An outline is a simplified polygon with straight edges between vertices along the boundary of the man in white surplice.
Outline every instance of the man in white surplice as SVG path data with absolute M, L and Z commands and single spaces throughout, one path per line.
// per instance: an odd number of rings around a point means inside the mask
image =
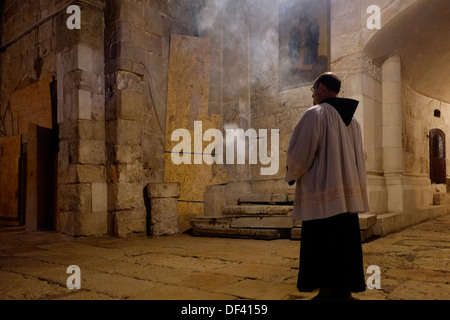
M 365 290 L 364 275 L 362 268 L 362 252 L 357 213 L 369 212 L 367 192 L 366 170 L 361 129 L 360 125 L 354 116 L 359 102 L 354 100 L 338 98 L 341 87 L 341 80 L 333 73 L 324 73 L 316 80 L 312 89 L 315 106 L 305 112 L 295 129 L 291 138 L 287 155 L 287 168 L 286 181 L 291 185 L 296 184 L 293 219 L 302 221 L 302 236 L 298 287 L 300 291 L 311 291 L 321 288 L 317 298 L 351 298 L 351 292 L 361 292 Z M 351 257 L 342 263 L 334 260 L 343 260 L 342 256 Z M 319 270 L 329 273 L 325 276 L 318 274 Z M 329 269 L 336 270 L 336 274 Z

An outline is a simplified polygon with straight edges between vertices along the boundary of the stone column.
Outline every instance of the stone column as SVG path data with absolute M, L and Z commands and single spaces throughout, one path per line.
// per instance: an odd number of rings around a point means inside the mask
M 179 233 L 178 218 L 178 199 L 181 193 L 181 187 L 180 183 L 154 183 L 147 185 L 147 191 L 150 202 L 150 213 L 148 218 L 149 226 L 149 235 L 156 237 L 175 235 Z
M 106 134 L 108 201 L 108 233 L 115 236 L 124 237 L 134 234 L 146 234 L 146 214 L 144 202 L 144 175 L 142 162 L 143 156 L 142 140 L 143 134 L 143 125 L 142 121 L 144 104 L 143 100 L 144 76 L 145 70 L 144 66 L 145 52 L 143 41 L 139 42 L 137 38 L 144 28 L 144 16 L 141 4 L 126 0 L 107 1 L 106 10 L 106 39 L 105 48 L 106 64 L 105 68 L 106 78 Z
M 403 174 L 403 158 L 402 133 L 401 78 L 401 62 L 399 57 L 395 56 L 388 59 L 382 66 L 382 79 L 383 101 L 383 136 L 384 158 L 383 162 L 385 174 Z
M 57 220 L 57 230 L 72 236 L 81 236 L 102 235 L 106 233 L 107 193 L 105 175 L 105 155 L 104 58 L 103 36 L 104 24 L 104 0 L 91 0 L 88 5 L 83 1 L 76 1 L 72 4 L 78 5 L 81 10 L 81 29 L 68 30 L 66 23 L 69 16 L 63 13 L 58 17 L 57 81 L 58 85 L 58 120 L 60 136 L 60 151 L 58 156 L 59 184 L 58 200 L 59 212 Z
M 388 195 L 388 212 L 404 212 L 403 191 L 403 153 L 402 128 L 401 67 L 401 62 L 400 57 L 395 56 L 386 60 L 382 67 L 383 112 L 383 166 Z

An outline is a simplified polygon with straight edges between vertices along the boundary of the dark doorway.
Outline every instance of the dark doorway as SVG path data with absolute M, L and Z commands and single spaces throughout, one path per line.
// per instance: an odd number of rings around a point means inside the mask
M 25 225 L 27 231 L 48 230 L 54 230 L 56 226 L 58 206 L 57 198 L 58 190 L 58 179 L 57 175 L 58 169 L 59 136 L 57 120 L 57 84 L 54 77 L 50 83 L 51 117 L 51 124 L 52 128 L 43 127 L 34 123 L 29 123 L 28 128 L 28 142 L 26 145 L 26 153 L 21 155 L 24 161 L 22 172 L 24 176 L 21 180 L 25 189 L 21 203 L 23 208 L 25 208 Z
M 55 178 L 55 168 L 54 159 L 52 151 L 52 130 L 30 123 L 28 132 L 27 157 L 26 197 L 26 231 L 49 230 L 54 230 L 56 213 L 54 212 L 55 195 L 54 191 L 56 187 L 54 184 Z
M 446 184 L 446 149 L 445 134 L 442 130 L 438 129 L 434 129 L 430 131 L 429 139 L 430 159 L 430 178 L 432 183 L 442 184 Z

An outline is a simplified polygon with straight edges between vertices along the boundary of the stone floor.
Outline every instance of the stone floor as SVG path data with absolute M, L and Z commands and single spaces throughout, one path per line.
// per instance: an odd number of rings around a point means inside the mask
M 24 229 L 1 227 L 0 232 L 0 300 L 94 300 L 98 299 L 165 300 L 303 300 L 312 298 L 316 293 L 299 293 L 296 288 L 300 242 L 285 240 L 266 241 L 194 237 L 187 235 L 156 239 L 140 238 L 125 240 L 110 237 L 73 239 L 57 233 L 25 233 Z M 389 236 L 363 244 L 365 268 L 374 264 L 381 268 L 381 289 L 353 295 L 362 300 L 383 300 L 450 299 L 450 214 Z M 68 290 L 66 283 L 68 278 L 67 269 L 69 265 L 78 265 L 81 271 L 81 290 Z

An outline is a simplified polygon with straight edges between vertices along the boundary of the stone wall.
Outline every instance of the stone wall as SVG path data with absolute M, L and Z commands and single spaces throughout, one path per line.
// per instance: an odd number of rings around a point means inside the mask
M 235 126 L 243 128 L 268 129 L 274 128 L 280 130 L 280 170 L 276 176 L 260 176 L 258 166 L 241 166 L 237 168 L 227 167 L 232 187 L 218 187 L 210 189 L 207 199 L 217 199 L 217 195 L 225 194 L 226 201 L 221 206 L 234 202 L 237 196 L 232 196 L 234 190 L 246 193 L 294 192 L 283 181 L 286 152 L 293 129 L 306 109 L 312 106 L 310 84 L 297 88 L 285 90 L 279 90 L 279 6 L 287 1 L 250 0 L 246 1 L 223 1 L 219 6 L 215 1 L 211 0 L 210 5 L 221 13 L 207 16 L 212 18 L 202 20 L 204 27 L 203 34 L 219 41 L 217 46 L 222 52 L 221 74 L 222 94 L 220 106 L 225 125 L 228 119 L 234 119 Z M 377 4 L 381 11 L 381 24 L 382 28 L 403 11 L 413 5 L 418 0 L 402 1 L 394 0 L 373 2 L 368 0 L 351 1 L 341 0 L 330 0 L 330 69 L 338 74 L 343 80 L 341 96 L 355 99 L 361 101 L 356 116 L 362 125 L 367 165 L 371 209 L 373 213 L 383 213 L 388 211 L 388 197 L 385 178 L 384 150 L 386 141 L 381 134 L 384 130 L 383 105 L 382 74 L 380 62 L 375 62 L 365 54 L 365 47 L 378 30 L 367 28 L 366 24 L 370 14 L 366 12 L 370 5 Z M 230 77 L 236 81 L 231 85 L 227 85 Z M 417 182 L 424 188 L 423 181 Z
M 106 99 L 106 147 L 107 159 L 106 172 L 108 187 L 108 234 L 125 237 L 130 235 L 152 233 L 146 222 L 150 217 L 145 207 L 147 193 L 143 191 L 148 183 L 164 183 L 164 162 L 165 126 L 167 99 L 169 48 L 171 34 L 193 35 L 192 16 L 189 12 L 187 3 L 150 0 L 144 1 L 117 1 L 107 1 L 106 10 L 105 55 Z
M 58 17 L 65 5 L 65 1 L 40 0 L 34 1 L 11 1 L 7 0 L 1 2 L 0 61 L 0 137 L 6 136 L 5 141 L 12 139 L 18 139 L 17 153 L 14 157 L 21 157 L 26 151 L 25 147 L 28 141 L 28 126 L 30 122 L 52 129 L 52 117 L 50 85 L 52 76 L 56 75 L 57 31 Z M 6 195 L 14 192 L 14 201 L 9 204 L 11 205 L 21 199 L 19 207 L 15 206 L 15 212 L 9 212 L 15 217 L 21 218 L 20 223 L 24 223 L 25 203 L 22 198 L 27 193 L 24 182 L 26 175 L 22 166 L 21 170 L 15 170 L 14 175 L 9 177 L 10 183 L 0 183 L 0 193 Z M 0 153 L 0 157 L 4 157 L 0 162 L 11 160 L 12 154 Z M 18 182 L 22 179 L 20 188 L 14 187 L 14 181 Z M 22 157 L 20 165 L 26 165 Z M 19 159 L 14 160 L 19 164 Z
M 106 162 L 105 137 L 105 89 L 104 66 L 104 10 L 105 2 L 101 0 L 93 0 L 87 4 L 81 1 L 74 3 L 81 8 L 81 29 L 69 30 L 66 25 L 68 15 L 62 14 L 58 16 L 55 31 L 58 37 L 57 48 L 58 113 L 60 147 L 58 158 L 59 184 L 58 200 L 59 212 L 57 222 L 57 230 L 73 236 L 80 236 L 101 235 L 106 233 L 107 209 L 107 187 L 105 174 Z
M 170 34 L 194 35 L 192 1 L 175 2 L 154 0 L 132 1 L 106 1 L 102 0 L 72 1 L 39 0 L 32 3 L 28 1 L 3 1 L 2 30 L 1 82 L 0 109 L 3 121 L 0 129 L 3 135 L 11 136 L 19 133 L 18 120 L 10 111 L 10 99 L 14 92 L 27 87 L 40 80 L 56 76 L 58 83 L 58 118 L 60 145 L 59 162 L 59 189 L 57 230 L 73 236 L 97 235 L 106 233 L 119 236 L 148 233 L 146 226 L 147 212 L 144 199 L 149 196 L 144 190 L 147 183 L 162 183 L 164 179 L 164 162 L 165 118 Z M 70 3 L 81 7 L 81 30 L 70 30 L 65 26 L 69 15 L 65 12 Z
M 260 171 L 261 165 L 234 166 L 226 165 L 231 184 L 241 192 L 271 193 L 276 192 L 293 192 L 293 188 L 287 188 L 283 181 L 285 173 L 284 165 L 289 141 L 294 128 L 304 112 L 312 105 L 311 82 L 294 89 L 280 90 L 279 81 L 279 7 L 287 1 L 252 0 L 244 1 L 224 1 L 219 4 L 215 1 L 210 0 L 210 6 L 219 12 L 202 20 L 204 28 L 200 34 L 211 38 L 221 52 L 221 68 L 217 69 L 221 79 L 221 98 L 219 104 L 225 127 L 230 124 L 243 129 L 280 129 L 280 145 L 279 172 L 273 176 L 261 176 Z M 357 115 L 363 126 L 367 148 L 369 171 L 382 172 L 382 148 L 380 136 L 376 134 L 376 127 L 381 125 L 381 69 L 361 52 L 363 48 L 358 40 L 369 36 L 362 25 L 366 8 L 360 1 L 345 2 L 332 0 L 330 8 L 331 37 L 330 58 L 331 69 L 339 74 L 343 80 L 343 89 L 342 96 L 358 99 L 361 103 Z M 375 123 L 363 120 L 376 118 Z M 212 11 L 204 10 L 204 15 Z M 214 100 L 211 105 L 218 105 Z
M 56 15 L 49 19 L 47 18 L 60 10 L 64 5 L 63 1 L 58 1 L 58 5 L 53 0 L 21 1 L 4 0 L 2 4 L 2 21 L 1 44 L 3 51 L 0 59 L 1 69 L 0 106 L 1 119 L 5 122 L 0 123 L 0 135 L 12 136 L 19 134 L 19 119 L 11 112 L 10 101 L 12 94 L 16 91 L 27 87 L 40 80 L 50 78 L 56 71 L 56 51 L 57 47 L 56 26 Z
M 134 234 L 149 234 L 148 192 L 144 190 L 149 183 L 164 183 L 167 97 L 170 39 L 172 34 L 210 38 L 211 48 L 211 74 L 208 113 L 221 115 L 220 129 L 280 129 L 279 172 L 272 176 L 261 176 L 260 165 L 221 165 L 218 169 L 227 171 L 229 183 L 225 186 L 210 187 L 205 195 L 213 206 L 205 205 L 205 214 L 217 215 L 221 212 L 214 205 L 224 206 L 235 203 L 241 193 L 294 193 L 284 182 L 286 152 L 293 129 L 307 108 L 312 106 L 310 82 L 296 88 L 281 90 L 279 86 L 279 8 L 286 0 L 198 0 L 176 1 L 154 0 L 101 0 L 75 1 L 82 9 L 82 30 L 67 30 L 65 8 L 74 1 L 38 0 L 33 2 L 5 0 L 2 5 L 1 61 L 0 113 L 3 121 L 0 125 L 0 133 L 9 136 L 20 134 L 19 119 L 11 112 L 10 101 L 12 96 L 40 81 L 56 76 L 58 83 L 58 120 L 60 136 L 59 171 L 59 203 L 58 230 L 74 236 L 109 234 L 124 237 Z M 385 175 L 388 130 L 386 124 L 386 95 L 383 91 L 383 61 L 374 62 L 365 52 L 366 46 L 377 31 L 366 28 L 367 8 L 374 3 L 369 0 L 330 0 L 330 69 L 343 78 L 342 96 L 359 100 L 360 104 L 356 116 L 362 125 L 367 163 L 371 207 L 373 214 L 390 211 Z M 395 123 L 395 130 L 401 129 L 403 139 L 400 143 L 404 163 L 395 180 L 427 190 L 428 157 L 426 132 L 435 127 L 442 128 L 449 125 L 444 103 L 421 95 L 400 79 L 401 123 Z M 418 0 L 381 0 L 376 3 L 381 9 L 382 27 Z M 442 118 L 433 118 L 434 109 L 442 110 Z M 428 196 L 423 196 L 422 205 L 429 202 Z
M 450 125 L 450 121 L 449 104 L 423 95 L 415 91 L 412 87 L 405 83 L 402 84 L 402 96 L 403 102 L 402 106 L 403 122 L 404 151 L 405 172 L 409 174 L 423 177 L 429 179 L 430 166 L 429 143 L 429 134 L 432 129 L 441 129 L 448 135 L 449 133 L 447 129 Z M 450 156 L 447 151 L 446 157 L 447 167 L 447 173 L 450 168 L 449 164 Z M 434 115 L 434 110 L 438 110 L 442 113 L 439 118 Z M 448 138 L 446 141 L 446 150 L 450 150 Z

